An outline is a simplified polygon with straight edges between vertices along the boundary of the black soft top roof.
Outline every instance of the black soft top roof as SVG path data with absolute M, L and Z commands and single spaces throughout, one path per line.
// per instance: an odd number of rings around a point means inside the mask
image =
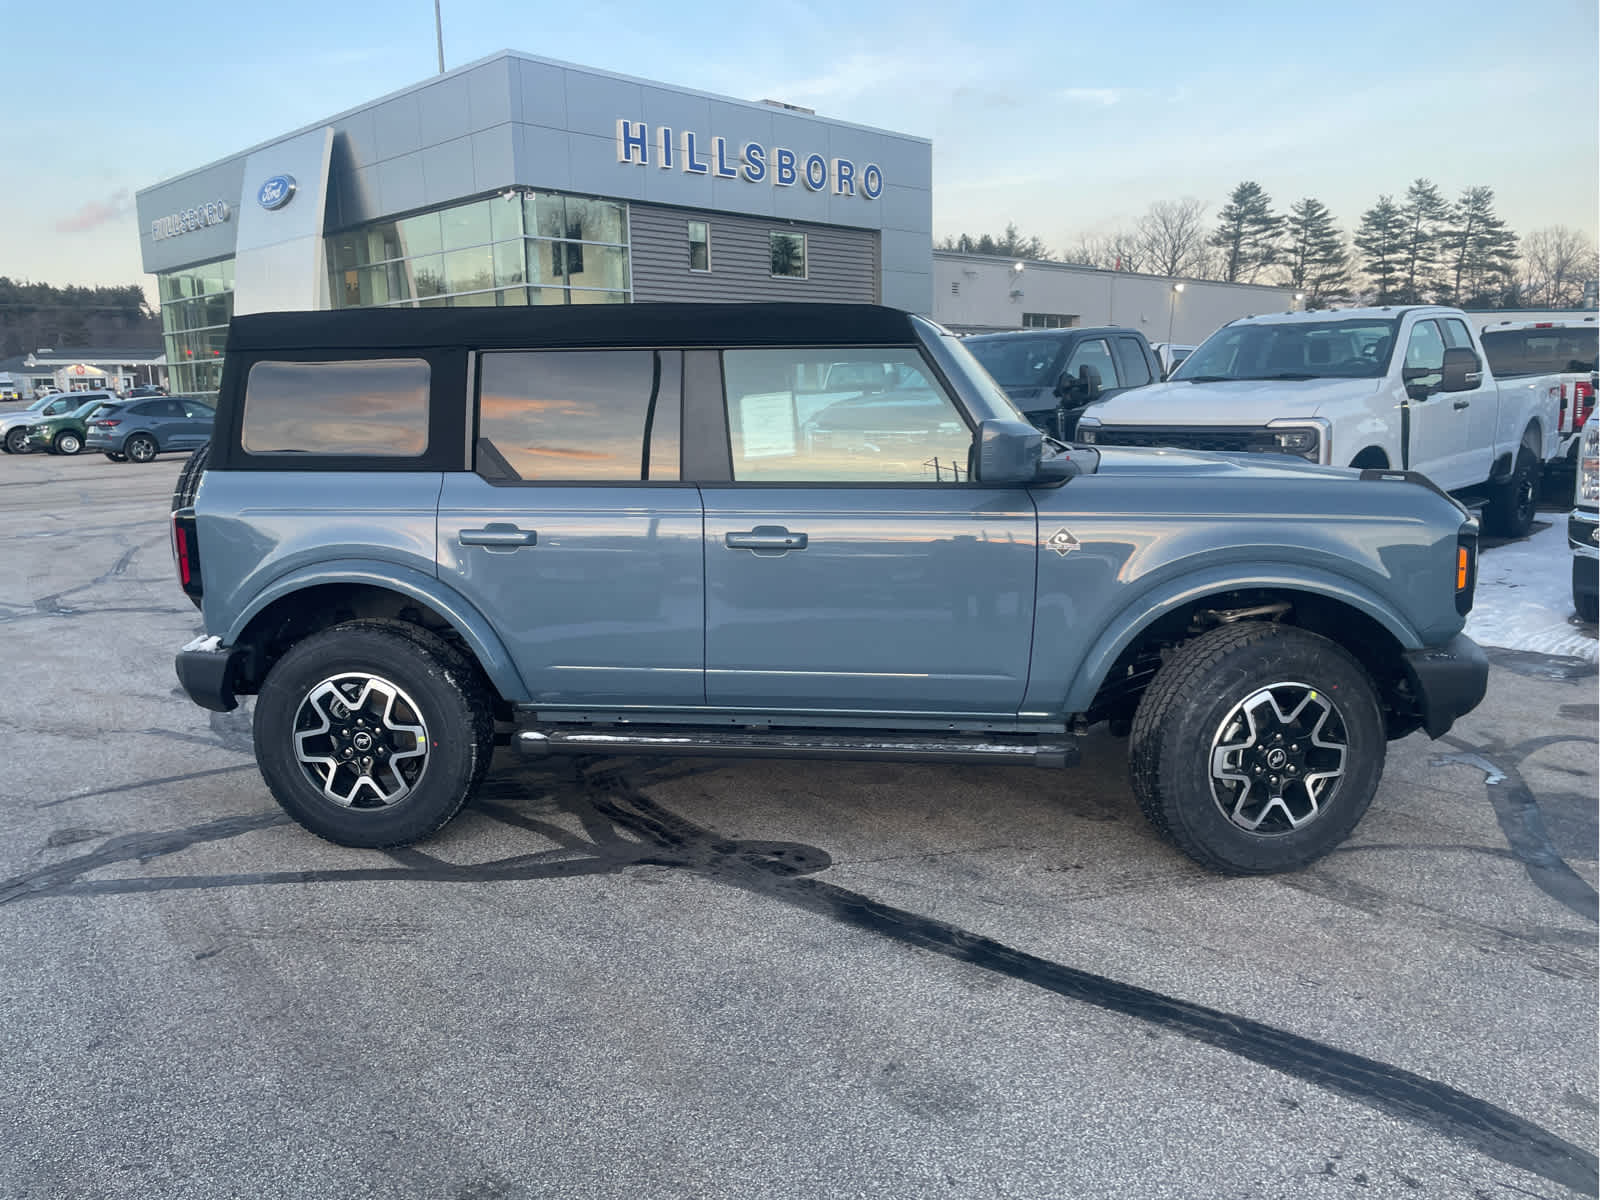
M 232 318 L 227 352 L 445 347 L 497 348 L 673 346 L 908 345 L 916 342 L 909 313 L 873 304 L 791 303 L 671 303 L 411 309 L 399 308 L 248 314 Z

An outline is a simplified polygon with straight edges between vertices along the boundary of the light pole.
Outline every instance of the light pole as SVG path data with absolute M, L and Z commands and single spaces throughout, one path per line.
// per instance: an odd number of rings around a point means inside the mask
M 1178 295 L 1184 291 L 1185 285 L 1181 281 L 1172 285 L 1169 295 L 1169 322 L 1166 340 L 1169 344 L 1172 340 L 1175 304 Z
M 434 0 L 436 23 L 436 33 L 438 60 L 438 73 L 442 75 L 445 71 L 442 32 L 442 18 L 440 8 L 440 0 Z

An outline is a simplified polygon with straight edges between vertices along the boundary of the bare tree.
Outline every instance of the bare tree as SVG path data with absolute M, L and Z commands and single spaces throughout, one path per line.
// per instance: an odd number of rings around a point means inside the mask
M 1191 196 L 1178 201 L 1158 201 L 1152 204 L 1137 224 L 1137 239 L 1151 273 L 1169 277 L 1201 275 L 1206 265 L 1207 237 L 1204 225 L 1205 206 Z
M 1557 225 L 1537 230 L 1527 235 L 1522 245 L 1524 265 L 1520 282 L 1525 302 L 1552 309 L 1575 307 L 1580 303 L 1585 281 L 1596 278 L 1597 260 L 1595 245 L 1583 232 Z

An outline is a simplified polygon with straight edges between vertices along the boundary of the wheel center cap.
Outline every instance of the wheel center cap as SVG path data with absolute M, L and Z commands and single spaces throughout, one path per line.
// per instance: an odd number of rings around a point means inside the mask
M 1266 760 L 1268 767 L 1275 770 L 1280 769 L 1287 764 L 1288 756 L 1282 748 L 1274 748 L 1267 753 Z
M 364 731 L 359 731 L 354 736 L 352 740 L 354 746 L 356 750 L 363 752 L 370 750 L 373 744 L 373 739 L 371 735 Z M 1282 751 L 1274 751 L 1281 756 Z

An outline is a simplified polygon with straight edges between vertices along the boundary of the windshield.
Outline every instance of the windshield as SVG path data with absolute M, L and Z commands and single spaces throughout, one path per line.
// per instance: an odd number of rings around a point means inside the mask
M 937 336 L 931 347 L 944 352 L 952 361 L 939 363 L 948 373 L 953 368 L 963 376 L 969 385 L 979 393 L 990 409 L 990 415 L 1027 423 L 1024 417 L 1004 390 L 996 385 L 996 381 L 971 351 L 971 340 L 965 341 L 940 328 L 929 326 L 930 330 L 937 329 Z
M 106 402 L 101 399 L 95 399 L 85 403 L 71 413 L 73 418 L 86 417 Z
M 1227 325 L 1190 354 L 1170 377 L 1175 381 L 1203 382 L 1241 380 L 1306 380 L 1320 378 L 1380 378 L 1386 371 L 1396 338 L 1397 320 L 1367 319 Z
M 1032 336 L 1006 336 L 966 339 L 962 344 L 1003 388 L 1053 388 L 1059 378 L 1066 339 L 1050 335 Z
M 1597 349 L 1600 345 L 1600 331 L 1594 328 L 1564 329 L 1548 327 L 1514 330 L 1486 331 L 1481 338 L 1493 373 L 1499 377 L 1596 371 Z

